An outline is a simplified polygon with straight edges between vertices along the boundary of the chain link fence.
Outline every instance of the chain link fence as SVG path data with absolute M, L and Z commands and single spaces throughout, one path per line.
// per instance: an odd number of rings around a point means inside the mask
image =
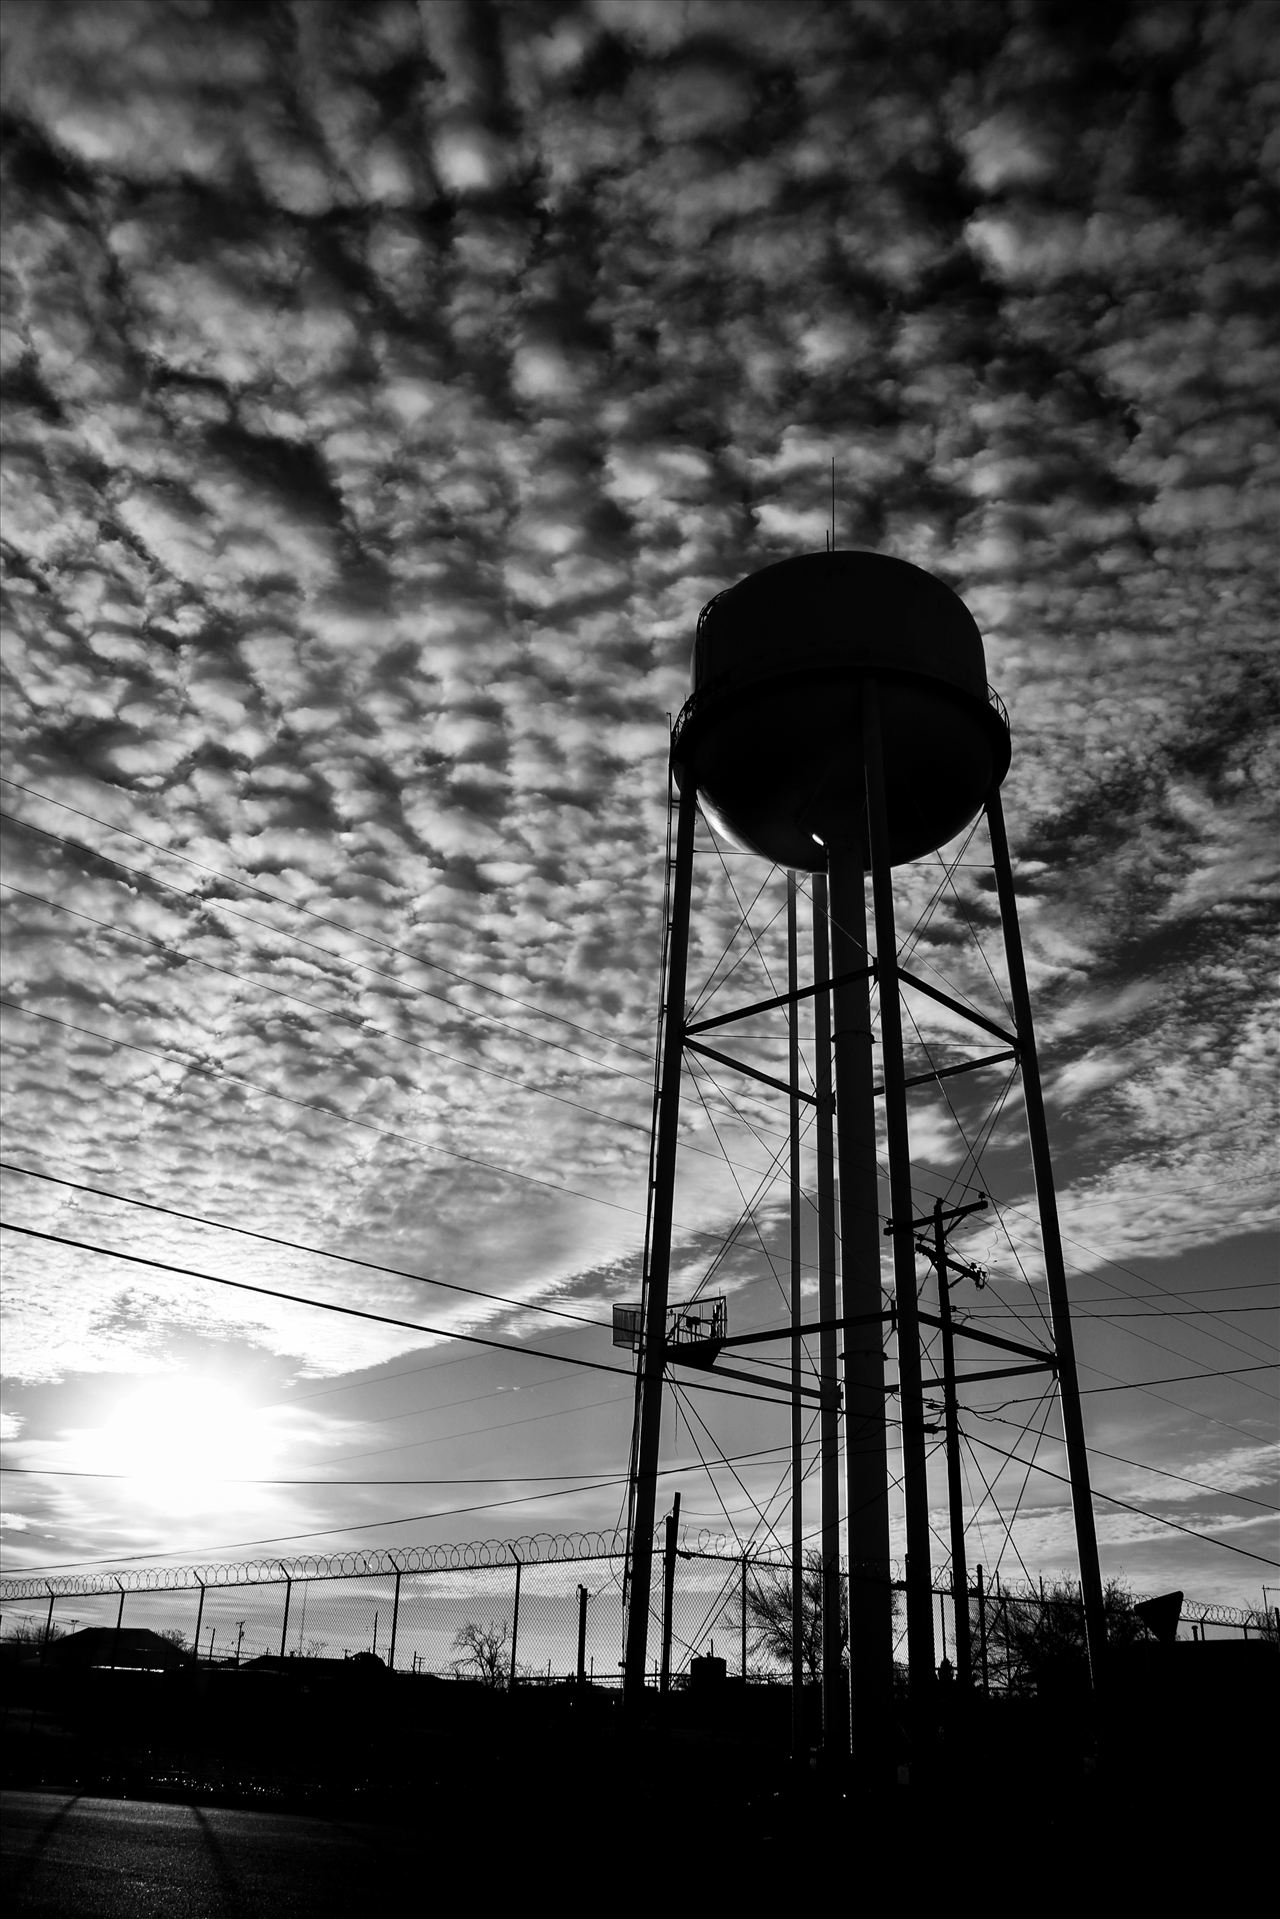
M 424 1552 L 385 1553 L 197 1568 L 158 1568 L 46 1581 L 16 1577 L 0 1582 L 0 1641 L 40 1646 L 88 1627 L 146 1629 L 215 1665 L 284 1658 L 349 1659 L 370 1653 L 397 1671 L 472 1678 L 505 1686 L 514 1664 L 518 1684 L 547 1684 L 581 1676 L 600 1686 L 619 1684 L 625 1639 L 624 1552 L 621 1539 L 576 1536 Z M 727 1676 L 784 1680 L 789 1676 L 789 1646 L 769 1625 L 770 1614 L 786 1613 L 791 1567 L 779 1558 L 733 1551 L 729 1542 L 686 1538 L 676 1554 L 671 1607 L 671 1673 L 680 1684 L 695 1658 L 723 1658 Z M 971 1591 L 968 1610 L 973 1681 L 991 1691 L 1017 1690 L 1033 1656 L 1059 1626 L 1069 1638 L 1071 1599 L 1067 1586 L 1002 1585 L 997 1576 Z M 1186 1601 L 1178 1625 L 1179 1638 L 1280 1637 L 1275 1614 Z M 956 1614 L 949 1591 L 935 1594 L 935 1649 L 938 1662 L 957 1660 Z M 662 1642 L 662 1542 L 656 1542 L 650 1657 L 656 1678 Z M 898 1603 L 896 1631 L 903 1636 L 905 1607 Z

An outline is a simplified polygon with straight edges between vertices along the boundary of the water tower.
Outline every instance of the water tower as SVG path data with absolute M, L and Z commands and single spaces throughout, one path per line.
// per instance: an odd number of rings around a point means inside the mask
M 833 1057 L 843 1365 L 854 1754 L 871 1770 L 891 1747 L 893 1648 L 881 1250 L 884 1234 L 878 1191 L 876 1097 L 885 1101 L 907 1545 L 907 1633 L 913 1695 L 928 1689 L 933 1673 L 930 1550 L 916 1271 L 919 1228 L 909 1158 L 900 994 L 904 982 L 974 1016 L 898 965 L 892 868 L 940 848 L 986 811 L 1017 1031 L 1003 1034 L 1021 1070 L 1047 1273 L 1053 1333 L 1090 1646 L 1095 1659 L 1102 1646 L 1102 1598 L 1056 1205 L 1000 792 L 1011 758 L 1006 715 L 988 686 L 981 634 L 965 605 L 949 587 L 912 564 L 870 552 L 832 550 L 789 558 L 751 574 L 710 601 L 697 621 L 692 692 L 672 732 L 671 769 L 680 794 L 670 906 L 649 1254 L 640 1358 L 625 1676 L 628 1699 L 639 1699 L 645 1670 L 663 1374 L 669 1360 L 668 1291 L 682 1058 L 693 1033 L 683 1017 L 696 811 L 723 837 L 791 872 L 814 874 L 831 948 L 815 956 L 815 984 L 788 995 L 826 1002 L 817 1048 Z M 871 982 L 878 987 L 883 1088 L 874 1083 Z M 872 935 L 868 928 L 865 876 L 871 875 Z

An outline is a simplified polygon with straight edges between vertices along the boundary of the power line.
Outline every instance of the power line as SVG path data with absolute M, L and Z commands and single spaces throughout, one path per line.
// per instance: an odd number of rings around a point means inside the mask
M 475 1436 L 497 1438 L 516 1428 L 557 1419 L 567 1419 L 588 1411 L 625 1406 L 628 1396 L 623 1393 L 600 1401 L 560 1405 L 538 1414 L 503 1420 L 489 1425 L 414 1438 L 403 1438 L 393 1445 L 330 1457 L 330 1464 L 347 1463 L 402 1454 L 430 1447 L 451 1445 L 463 1438 Z M 369 1424 L 388 1424 L 415 1417 L 428 1417 L 445 1407 L 423 1406 Z M 558 1378 L 536 1382 L 526 1390 L 531 1391 L 553 1384 L 567 1384 L 578 1375 L 571 1373 Z
M 252 1478 L 200 1473 L 190 1475 L 203 1485 L 286 1488 L 304 1487 L 337 1489 L 400 1486 L 422 1487 L 464 1485 L 557 1484 L 583 1478 L 586 1468 L 570 1474 L 460 1476 L 446 1477 L 394 1477 L 335 1479 L 313 1478 Z M 77 1469 L 0 1465 L 0 1474 L 80 1479 L 131 1483 L 155 1477 L 145 1472 L 123 1473 Z M 617 1484 L 619 1476 L 589 1473 L 588 1477 L 608 1485 Z
M 1161 1287 L 1150 1275 L 1144 1275 L 1122 1263 L 1102 1254 L 1079 1239 L 1063 1233 L 1063 1241 L 1086 1255 L 1095 1265 L 1106 1266 L 1142 1284 L 1154 1286 L 1156 1295 L 1173 1299 L 1195 1296 L 1190 1290 Z M 1026 1208 L 1011 1204 L 1004 1210 L 1032 1219 Z M 1115 1285 L 1115 1291 L 1128 1298 L 1142 1297 Z M 1093 1270 L 1077 1264 L 1071 1269 L 1078 1273 Z M 1237 1286 L 1226 1290 L 1240 1290 Z
M 425 1276 L 348 1254 L 307 1245 L 287 1238 L 210 1219 L 202 1216 L 0 1160 L 0 1171 L 16 1173 L 192 1223 L 235 1234 L 292 1251 L 334 1260 L 368 1270 L 506 1305 L 520 1311 L 535 1311 L 607 1330 L 610 1322 L 562 1308 L 519 1299 L 454 1282 Z
M 180 1067 L 183 1072 L 242 1086 L 270 1098 L 452 1158 L 518 1181 L 544 1186 L 550 1190 L 586 1200 L 643 1218 L 642 1210 L 550 1181 L 413 1136 L 268 1087 L 245 1075 L 233 1073 L 226 1069 L 205 1067 L 183 1057 L 72 1022 L 0 994 L 0 1005 L 33 1019 L 43 1021 L 113 1047 L 126 1049 Z M 686 1141 L 683 1150 L 722 1163 L 722 1154 Z M 709 1237 L 708 1229 L 683 1229 Z M 647 1135 L 648 1129 L 636 1123 L 633 1129 Z
M 359 1479 L 248 1477 L 198 1474 L 200 1482 L 231 1486 L 268 1487 L 362 1488 L 392 1486 L 419 1486 L 560 1484 L 584 1478 L 610 1485 L 621 1483 L 618 1474 L 579 1469 L 573 1473 L 528 1475 L 508 1474 L 438 1477 L 390 1477 Z M 145 1473 L 125 1473 L 78 1469 L 0 1465 L 0 1474 L 132 1482 L 149 1476 Z M 775 1457 L 783 1448 L 775 1446 L 733 1456 L 735 1464 Z M 667 1474 L 699 1470 L 691 1461 L 682 1466 L 672 1466 L 662 1469 Z
M 1187 1405 L 1180 1400 L 1152 1391 L 1150 1396 L 1162 1403 L 1174 1406 L 1179 1410 L 1231 1430 L 1243 1433 L 1243 1429 L 1231 1422 Z M 1190 1357 L 1178 1349 L 1139 1331 L 1126 1328 L 1118 1328 L 1128 1337 L 1139 1340 L 1160 1350 L 1184 1358 Z M 1017 1262 L 1025 1284 L 1030 1288 L 1031 1283 L 1023 1267 L 1017 1247 L 1005 1221 L 1001 1207 L 996 1206 L 996 1215 L 1014 1258 Z M 1236 1377 L 1252 1370 L 1266 1370 L 1267 1368 L 1240 1367 L 1231 1369 L 1226 1369 L 1214 1374 L 1204 1373 L 1188 1377 Z M 1246 1357 L 1252 1360 L 1256 1356 L 1250 1348 L 1237 1346 L 1235 1342 L 1223 1339 L 1222 1335 L 1210 1333 L 1206 1336 L 1226 1345 L 1229 1349 L 1241 1352 Z M 1114 1379 L 1104 1368 L 1082 1361 L 1082 1369 Z M 1022 1325 L 1026 1323 L 1022 1316 L 1011 1306 L 1006 1306 L 1009 1316 Z M 1260 1396 L 1269 1398 L 1274 1397 L 1246 1381 L 1247 1390 L 1258 1392 Z M 1149 1391 L 1148 1383 L 1139 1383 L 1131 1389 Z M 1037 1289 L 1031 1288 L 1033 1296 L 1039 1305 Z M 1081 1388 L 1082 1393 L 1099 1389 Z M 998 1291 L 994 1286 L 990 1289 L 999 1297 Z M 1009 1401 L 1008 1403 L 1026 1403 L 1022 1401 Z M 1040 1309 L 1043 1319 L 1043 1305 Z M 1246 1433 L 1245 1437 L 1254 1437 Z M 1176 1317 L 1170 1313 L 1169 1318 Z
M 570 1197 L 583 1199 L 640 1218 L 639 1209 L 526 1173 L 408 1134 L 269 1087 L 226 1069 L 204 1067 L 167 1052 L 84 1027 L 0 995 L 0 1004 L 23 1014 L 114 1047 L 119 1047 L 181 1067 L 182 1072 L 249 1089 L 267 1097 L 376 1134 L 512 1179 Z
M 362 1033 L 375 1034 L 394 1043 L 407 1045 L 428 1056 L 512 1085 L 533 1096 L 546 1098 L 605 1122 L 647 1136 L 650 1129 L 640 1122 L 592 1108 L 566 1094 L 502 1071 L 481 1061 L 469 1060 L 408 1036 L 391 1032 L 378 1026 L 364 1016 L 348 1012 L 344 1009 L 323 1007 L 301 995 L 250 977 L 240 971 L 186 952 L 154 937 L 97 917 L 21 887 L 10 881 L 2 881 L 11 893 L 82 920 L 117 937 L 130 939 L 181 961 L 235 979 L 257 991 L 268 993 L 302 1007 L 319 1017 L 336 1019 Z M 480 1018 L 533 1043 L 552 1048 L 584 1062 L 599 1072 L 637 1084 L 648 1085 L 647 1077 L 609 1064 L 514 1025 L 493 1015 L 473 1011 L 444 996 L 400 980 L 396 975 L 335 953 L 329 948 L 304 939 L 300 935 L 285 933 L 249 915 L 239 914 L 221 902 L 209 902 L 162 879 L 145 869 L 134 867 L 69 838 L 34 825 L 0 809 L 0 818 L 7 819 L 29 830 L 84 851 L 92 856 L 167 890 L 203 909 L 229 913 L 265 930 L 278 938 L 284 938 L 323 954 L 343 965 L 370 972 L 376 977 L 390 980 L 397 988 L 438 1000 L 467 1017 Z M 566 1020 L 566 1024 L 608 1043 L 624 1045 L 608 1036 Z M 685 1142 L 686 1150 L 719 1157 L 691 1142 Z M 401 948 L 391 947 L 391 951 L 404 952 Z M 638 1051 L 627 1043 L 626 1050 Z
M 1104 1323 L 1118 1322 L 1136 1319 L 1158 1318 L 1167 1321 L 1198 1317 L 1217 1317 L 1222 1314 L 1275 1313 L 1276 1307 L 1271 1304 L 1209 1308 L 1179 1307 L 1175 1309 L 1101 1312 L 1082 1312 L 1078 1309 L 1083 1302 L 1074 1302 L 1071 1308 L 1072 1319 Z M 978 1321 L 986 1318 L 1000 1319 L 1008 1316 L 1006 1312 L 992 1313 L 971 1310 L 966 1313 L 966 1322 Z M 1250 1334 L 1255 1340 L 1261 1336 Z
M 0 1006 L 113 1047 L 125 1049 L 179 1068 L 184 1072 L 246 1088 L 265 1097 L 315 1112 L 322 1116 L 449 1157 L 511 1179 L 540 1186 L 550 1191 L 585 1200 L 640 1218 L 645 1217 L 641 1209 L 521 1172 L 402 1132 L 275 1089 L 243 1075 L 199 1065 L 178 1055 L 89 1028 L 0 995 Z M 728 1165 L 731 1171 L 739 1164 L 725 1154 L 684 1141 L 683 1149 Z M 764 1191 L 775 1177 L 778 1157 L 774 1154 L 771 1167 L 762 1173 L 757 1168 L 748 1168 L 762 1182 L 756 1192 Z M 721 1238 L 710 1229 L 685 1226 L 679 1228 L 694 1237 Z M 750 1212 L 745 1208 L 731 1229 L 730 1238 Z M 700 1283 L 699 1291 L 711 1276 L 709 1272 Z M 343 1255 L 323 1253 L 325 1257 L 343 1258 Z M 814 1271 L 812 1265 L 806 1262 L 803 1271 Z M 717 1261 L 726 1249 L 722 1246 L 716 1257 Z M 431 1281 L 426 1283 L 445 1285 L 444 1281 Z M 422 1277 L 404 1273 L 403 1277 L 418 1278 Z M 398 1269 L 381 1268 L 391 1273 Z M 142 1205 L 147 1202 L 125 1201 Z M 242 1230 L 226 1226 L 225 1230 Z
M 1159 1291 L 1148 1294 L 1124 1294 L 1120 1295 L 1136 1302 L 1145 1299 L 1175 1298 L 1181 1299 L 1205 1296 L 1220 1296 L 1225 1293 L 1240 1291 L 1264 1290 L 1273 1295 L 1276 1291 L 1275 1282 L 1266 1281 L 1262 1282 L 1229 1282 L 1220 1287 L 1181 1288 L 1176 1294 L 1168 1291 Z M 1115 1294 L 1108 1296 L 1086 1296 L 1072 1302 L 1072 1313 L 1081 1305 L 1110 1304 Z M 1249 1310 L 1263 1310 L 1259 1308 L 1240 1309 L 1223 1307 L 1222 1311 Z
M 1191 1383 L 1195 1381 L 1237 1377 L 1241 1373 L 1276 1370 L 1280 1362 L 1266 1362 L 1246 1367 L 1208 1370 L 1185 1375 L 1167 1376 L 1155 1380 L 1140 1382 L 1116 1381 L 1108 1386 L 1080 1387 L 1081 1394 L 1098 1394 L 1122 1391 L 1145 1391 L 1150 1387 L 1172 1383 Z M 1205 1418 L 1212 1418 L 1176 1400 L 1163 1401 L 1181 1411 Z M 1000 1401 L 1001 1406 L 1031 1403 L 1030 1395 Z M 1231 1427 L 1230 1429 L 1244 1433 L 1244 1428 Z M 1246 1437 L 1256 1437 L 1246 1433 Z
M 347 1535 L 399 1525 L 407 1525 L 447 1517 L 462 1516 L 561 1498 L 576 1492 L 590 1492 L 607 1489 L 608 1483 L 620 1483 L 625 1474 L 609 1482 L 597 1481 L 521 1498 L 482 1502 L 464 1507 L 440 1509 L 430 1513 L 398 1516 L 387 1520 L 359 1523 L 344 1527 L 338 1526 L 295 1534 L 217 1543 L 200 1548 L 190 1547 L 127 1555 L 106 1555 L 95 1558 L 65 1562 L 47 1562 L 24 1566 L 20 1576 L 57 1571 L 70 1571 L 101 1565 L 128 1565 L 171 1558 L 175 1552 L 207 1554 L 263 1545 L 294 1543 L 302 1540 Z M 658 1476 L 678 1476 L 700 1470 L 692 1462 L 658 1468 Z
M 496 988 L 484 981 L 457 971 L 369 933 L 353 927 L 324 913 L 290 900 L 240 876 L 233 876 L 172 848 L 161 845 L 132 830 L 104 820 L 100 817 L 40 791 L 22 782 L 0 775 L 0 782 L 37 800 L 100 826 L 105 830 L 134 841 L 165 857 L 179 861 L 224 883 L 256 895 L 288 911 L 300 913 L 321 923 L 332 926 L 348 937 L 358 938 L 452 979 L 532 1012 L 541 1017 L 555 1021 L 591 1037 L 640 1053 L 642 1049 L 632 1043 L 585 1026 L 564 1016 Z M 535 1043 L 552 1046 L 557 1045 L 541 1036 L 513 1026 L 495 1015 L 486 1014 L 478 1010 L 465 1007 L 444 995 L 432 994 L 429 989 L 413 986 L 394 975 L 334 953 L 332 949 L 318 946 L 295 934 L 283 933 L 280 929 L 237 912 L 223 902 L 214 902 L 216 910 L 233 914 L 251 924 L 259 925 L 277 937 L 283 937 L 301 945 L 315 946 L 315 950 L 321 951 L 345 965 L 354 965 L 393 981 L 401 991 L 406 990 L 439 999 L 450 1008 L 468 1018 L 480 1018 L 508 1029 Z M 84 852 L 92 857 L 146 878 L 152 884 L 177 893 L 183 898 L 207 909 L 210 903 L 197 895 L 189 893 L 147 869 L 134 867 L 85 843 L 36 824 L 6 810 L 0 810 L 0 816 L 23 829 Z M 951 883 L 950 874 L 964 864 L 962 855 L 974 833 L 972 828 L 957 860 L 950 863 L 943 860 L 915 862 L 920 865 L 937 864 L 943 868 L 943 876 L 925 914 L 926 919 L 943 888 Z M 1064 1240 L 1088 1254 L 1090 1258 L 1136 1278 L 1142 1277 L 1123 1264 L 1098 1253 L 1084 1243 L 1064 1234 Z M 747 926 L 752 935 L 752 943 L 758 950 L 759 940 L 749 923 L 750 908 L 743 909 L 739 899 L 740 924 Z M 963 904 L 956 895 L 957 904 L 965 917 L 972 939 L 985 963 L 989 966 L 986 956 L 969 923 Z M 590 1059 L 589 1063 L 609 1072 L 618 1072 L 622 1069 L 606 1067 L 603 1062 Z M 1183 1295 L 1168 1289 L 1163 1295 L 1175 1299 Z M 717 846 L 715 850 L 723 862 L 725 850 Z M 526 1086 L 524 1090 L 535 1091 L 545 1090 Z M 987 870 L 985 865 L 979 861 L 980 870 Z M 1023 1210 L 1019 1208 L 1010 1208 L 1013 1212 Z M 631 1122 L 617 1121 L 625 1126 Z M 573 1056 L 583 1058 L 587 1056 L 575 1054 Z M 467 1066 L 471 1062 L 458 1062 Z M 624 1074 L 629 1078 L 638 1076 Z M 74 909 L 62 908 L 67 912 Z M 756 900 L 761 895 L 758 890 Z M 547 1094 L 554 1098 L 560 1096 Z M 58 902 L 46 902 L 53 905 Z
M 237 981 L 255 990 L 294 1004 L 323 1019 L 335 1019 L 361 1033 L 375 1035 L 397 1045 L 408 1046 L 429 1057 L 513 1085 L 528 1094 L 553 1100 L 598 1119 L 648 1136 L 648 1128 L 641 1123 L 597 1110 L 554 1090 L 520 1078 L 478 1060 L 470 1060 L 404 1034 L 389 1032 L 364 1016 L 339 1007 L 323 1007 L 304 996 L 249 976 L 239 971 L 185 951 L 151 935 L 102 919 L 4 880 L 0 883 L 12 894 L 84 921 L 118 938 L 133 940 L 166 956 Z M 600 1070 L 647 1085 L 639 1074 L 623 1073 L 621 1069 L 604 1067 Z
M 1273 1513 L 1280 1513 L 1280 1507 L 1238 1491 L 1234 1491 L 1194 1479 L 1182 1474 L 1147 1463 L 1134 1461 L 1089 1444 L 1087 1449 L 1091 1457 L 1101 1458 L 1130 1467 L 1135 1470 L 1153 1473 L 1214 1494 L 1220 1497 L 1237 1499 Z M 1016 1423 L 1002 1419 L 997 1413 L 971 1407 L 966 1410 L 977 1418 L 1007 1425 Z
M 630 1369 L 577 1357 L 572 1358 L 535 1348 L 393 1316 L 203 1272 L 119 1249 L 106 1247 L 0 1219 L 0 1228 L 98 1255 L 123 1260 L 179 1276 L 254 1294 L 262 1297 L 430 1334 L 498 1350 L 545 1358 L 585 1368 L 632 1376 Z
M 395 1526 L 418 1523 L 558 1499 L 579 1492 L 607 1490 L 607 1482 L 594 1481 L 547 1492 L 503 1500 L 487 1501 L 461 1507 L 439 1509 L 425 1513 L 400 1515 L 391 1519 L 318 1529 L 301 1533 L 227 1542 L 204 1548 L 204 1552 L 230 1551 L 253 1546 L 281 1544 L 326 1537 L 337 1537 Z M 196 1548 L 174 1548 L 169 1551 L 127 1555 L 109 1555 L 90 1560 L 55 1562 L 21 1568 L 24 1576 L 34 1572 L 61 1571 L 97 1565 L 127 1565 L 172 1557 L 172 1551 L 194 1552 Z M 682 1471 L 694 1470 L 685 1466 Z
M 182 1267 L 172 1263 L 0 1220 L 0 1228 L 79 1250 L 275 1300 L 414 1331 L 521 1356 L 539 1357 L 586 1370 L 605 1372 L 633 1379 L 632 1369 L 575 1356 L 557 1354 L 543 1349 L 378 1313 Z M 774 1406 L 778 1403 L 772 1396 L 700 1382 L 689 1382 L 689 1388 L 720 1396 L 747 1399 Z
M 1155 1523 L 1179 1532 L 1220 1549 L 1232 1552 L 1263 1564 L 1280 1567 L 1280 1561 L 1253 1552 L 1162 1516 L 1093 1487 L 1092 1496 Z M 1007 1452 L 985 1437 L 975 1436 L 973 1442 L 1021 1464 L 1027 1464 L 1019 1454 Z M 1068 1477 L 1040 1464 L 1034 1458 L 1028 1463 L 1037 1472 L 1068 1486 L 1072 1483 Z
M 103 820 L 99 817 L 0 774 L 0 783 L 100 826 L 106 830 L 145 846 L 167 858 L 182 862 L 227 884 L 256 895 L 276 905 L 334 927 L 348 937 L 354 937 L 466 985 L 592 1037 L 647 1057 L 647 1049 L 586 1027 L 573 1020 L 498 989 L 484 981 L 457 971 L 297 902 L 291 901 L 249 880 L 224 873 L 183 853 L 160 845 L 133 831 Z M 429 989 L 413 987 L 409 989 L 439 999 L 467 1017 L 486 1019 L 542 1044 L 553 1046 L 557 1044 L 524 1031 L 497 1016 L 466 1008 L 444 995 L 431 994 Z M 83 845 L 7 812 L 3 816 L 32 831 L 74 845 Z M 112 864 L 126 864 L 85 845 L 83 850 Z M 155 884 L 170 888 L 170 883 L 148 873 Z M 284 937 L 298 939 L 295 935 L 279 934 L 278 929 L 269 929 Z

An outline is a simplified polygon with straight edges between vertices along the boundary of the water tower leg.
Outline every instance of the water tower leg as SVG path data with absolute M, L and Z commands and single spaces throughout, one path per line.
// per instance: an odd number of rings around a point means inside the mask
M 833 972 L 839 983 L 833 993 L 843 1316 L 863 1322 L 846 1326 L 844 1337 L 845 1432 L 849 1555 L 849 1640 L 854 1761 L 867 1778 L 891 1776 L 894 1749 L 893 1630 L 880 1259 L 881 1245 L 869 989 L 863 846 L 857 837 L 827 847 Z
M 1087 1649 L 1094 1686 L 1099 1684 L 1106 1648 L 1105 1612 L 1073 1340 L 1055 1188 L 1010 857 L 999 790 L 992 793 L 986 807 L 1015 1022 L 1025 1107 L 1036 1186 L 1081 1580 Z
M 912 1725 L 917 1746 L 927 1740 L 935 1678 L 928 1481 L 923 1417 L 913 1202 L 894 908 L 877 686 L 869 682 L 864 695 L 864 733 L 869 837 L 874 899 L 883 1078 L 892 1212 L 899 1386 L 906 1535 L 907 1633 Z
M 787 877 L 788 991 L 791 997 L 788 1018 L 790 1227 L 790 1308 L 792 1332 L 790 1350 L 792 1382 L 791 1415 L 792 1700 L 792 1757 L 799 1765 L 804 1751 L 803 1634 L 803 1525 L 802 1398 L 803 1345 L 799 1329 L 802 1323 L 801 1132 L 799 1012 L 797 876 L 793 870 Z
M 819 1318 L 826 1328 L 819 1336 L 821 1559 L 821 1651 L 823 1750 L 827 1759 L 848 1754 L 848 1716 L 842 1702 L 840 1573 L 839 1436 L 836 1276 L 835 1191 L 831 1047 L 831 992 L 816 992 L 814 998 L 816 1204 L 817 1208 L 819 1291 Z M 823 986 L 830 980 L 830 932 L 826 875 L 815 873 L 812 884 L 813 920 L 813 977 L 815 986 Z
M 659 1097 L 646 1314 L 640 1360 L 640 1428 L 630 1550 L 630 1572 L 624 1676 L 624 1705 L 637 1707 L 643 1698 L 646 1666 L 669 1277 L 684 1028 L 684 1014 L 697 786 L 688 772 L 680 796 L 669 938 L 661 1085 Z

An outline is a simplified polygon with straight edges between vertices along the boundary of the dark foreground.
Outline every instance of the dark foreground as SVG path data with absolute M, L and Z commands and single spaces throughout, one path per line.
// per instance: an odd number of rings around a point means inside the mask
M 676 1914 L 731 1900 L 752 1912 L 830 1887 L 843 1901 L 934 1911 L 956 1890 L 984 1906 L 1181 1912 L 1206 1893 L 1220 1910 L 1245 1910 L 1273 1827 L 1277 1788 L 1277 1657 L 1257 1645 L 1246 1660 L 1153 1661 L 1113 1686 L 1110 1709 L 1099 1716 L 1079 1697 L 954 1702 L 916 1765 L 886 1764 L 864 1778 L 787 1757 L 790 1701 L 784 1689 L 725 1687 L 714 1697 L 653 1698 L 633 1724 L 615 1695 L 577 1687 L 509 1695 L 387 1672 L 249 1674 L 14 1671 L 1 1714 L 2 1911 L 70 1919 L 342 1919 L 463 1898 L 481 1910 L 616 1895 L 626 1911 L 656 1901 Z
M 1014 1805 L 991 1795 L 979 1777 L 925 1803 L 909 1794 L 877 1807 L 815 1801 L 787 1833 L 716 1829 L 684 1794 L 636 1819 L 620 1801 L 613 1824 L 584 1830 L 570 1799 L 546 1824 L 507 1827 L 501 1803 L 478 1803 L 470 1817 L 443 1824 L 429 1812 L 411 1826 L 181 1803 L 12 1790 L 0 1793 L 0 1896 L 5 1914 L 38 1919 L 348 1919 L 462 1900 L 479 1912 L 606 1896 L 629 1912 L 658 1902 L 671 1914 L 705 1910 L 708 1896 L 757 1912 L 826 1890 L 844 1903 L 932 1912 L 947 1888 L 965 1893 L 964 1906 L 1058 1914 L 1083 1908 L 1184 1911 L 1225 1898 L 1228 1911 L 1265 1866 L 1267 1814 L 1256 1802 L 1198 1812 L 1136 1794 L 1118 1801 L 1103 1793 L 1053 1807 L 1031 1796 Z
M 408 1892 L 411 1872 L 425 1863 L 410 1834 L 295 1815 L 17 1791 L 0 1794 L 0 1884 L 6 1912 L 56 1919 L 240 1919 L 318 1919 L 363 1913 L 391 1892 Z

